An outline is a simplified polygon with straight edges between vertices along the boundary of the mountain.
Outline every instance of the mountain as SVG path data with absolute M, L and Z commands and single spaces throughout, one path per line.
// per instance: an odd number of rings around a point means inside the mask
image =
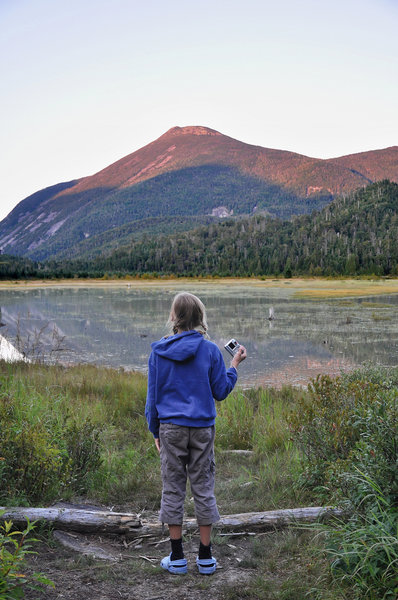
M 226 216 L 237 216 L 263 213 L 274 217 L 287 218 L 322 208 L 337 195 L 346 194 L 375 180 L 387 178 L 398 182 L 398 147 L 326 160 L 312 158 L 295 153 L 249 145 L 205 127 L 174 127 L 153 142 L 91 176 L 47 188 L 23 200 L 0 224 L 0 248 L 10 254 L 27 256 L 39 260 L 80 256 L 93 256 L 143 236 L 163 233 L 166 224 L 170 232 L 195 228 L 201 222 L 217 221 Z

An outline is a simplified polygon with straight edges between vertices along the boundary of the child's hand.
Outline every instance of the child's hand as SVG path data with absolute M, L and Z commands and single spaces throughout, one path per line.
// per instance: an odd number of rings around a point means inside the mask
M 154 438 L 155 444 L 156 447 L 159 453 L 160 453 L 160 439 L 158 438 Z
M 231 366 L 235 368 L 237 368 L 241 361 L 242 362 L 247 356 L 247 352 L 245 347 L 241 345 L 234 356 L 231 362 Z

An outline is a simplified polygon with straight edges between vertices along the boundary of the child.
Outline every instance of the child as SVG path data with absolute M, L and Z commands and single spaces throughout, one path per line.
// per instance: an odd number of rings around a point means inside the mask
M 184 556 L 182 544 L 182 527 L 187 475 L 190 481 L 200 533 L 200 546 L 196 563 L 201 574 L 213 574 L 217 565 L 216 559 L 212 557 L 210 540 L 212 523 L 220 519 L 214 494 L 214 445 L 216 408 L 214 400 L 224 400 L 234 387 L 237 380 L 237 367 L 247 356 L 246 350 L 242 345 L 231 361 L 231 367 L 226 370 L 221 352 L 215 344 L 207 339 L 207 326 L 205 308 L 199 297 L 183 292 L 176 295 L 172 304 L 169 320 L 174 334 L 152 344 L 152 351 L 149 359 L 148 390 L 145 414 L 157 448 L 160 453 L 163 488 L 160 515 L 160 520 L 169 526 L 171 553 L 161 561 L 161 566 L 170 573 L 179 574 L 187 573 L 187 562 Z

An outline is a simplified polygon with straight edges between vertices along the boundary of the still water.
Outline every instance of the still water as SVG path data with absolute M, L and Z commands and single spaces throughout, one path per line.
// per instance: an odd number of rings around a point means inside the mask
M 13 342 L 18 335 L 22 344 L 49 361 L 57 360 L 66 363 L 88 363 L 146 371 L 151 342 L 167 333 L 165 325 L 173 296 L 178 290 L 186 289 L 200 296 L 207 308 L 210 338 L 221 348 L 231 337 L 235 337 L 247 347 L 248 359 L 239 366 L 240 382 L 244 385 L 262 384 L 279 386 L 284 383 L 305 384 L 318 373 L 339 374 L 341 370 L 348 370 L 367 361 L 387 365 L 398 365 L 398 295 L 363 298 L 312 300 L 295 298 L 293 290 L 277 288 L 261 289 L 243 285 L 231 287 L 213 284 L 178 285 L 178 288 L 164 287 L 136 287 L 127 284 L 119 287 L 67 287 L 0 291 L 2 334 Z M 52 339 L 54 328 L 62 339 L 60 351 L 50 353 L 58 344 Z M 270 306 L 274 311 L 275 320 L 268 320 Z M 229 364 L 228 354 L 223 350 L 225 361 Z

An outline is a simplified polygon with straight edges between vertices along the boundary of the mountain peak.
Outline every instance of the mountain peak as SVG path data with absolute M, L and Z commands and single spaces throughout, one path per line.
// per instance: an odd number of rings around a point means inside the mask
M 99 252 L 106 251 L 107 246 L 102 247 L 103 240 L 116 247 L 121 236 L 135 237 L 145 231 L 166 232 L 169 221 L 176 232 L 179 228 L 190 227 L 199 219 L 206 223 L 214 213 L 219 219 L 228 214 L 250 214 L 262 212 L 281 218 L 320 208 L 336 194 L 345 194 L 370 182 L 385 179 L 398 181 L 398 148 L 394 147 L 326 160 L 307 157 L 300 154 L 246 144 L 206 126 L 172 127 L 159 138 L 110 165 L 93 175 L 43 190 L 23 200 L 0 225 L 0 246 L 4 252 L 26 255 L 39 260 L 62 253 L 68 257 L 75 252 L 74 247 L 80 243 Z
M 199 126 L 190 126 L 180 127 L 176 126 L 168 130 L 164 135 L 167 136 L 187 135 L 204 136 L 222 136 L 222 134 L 215 130 L 211 129 L 207 127 Z

